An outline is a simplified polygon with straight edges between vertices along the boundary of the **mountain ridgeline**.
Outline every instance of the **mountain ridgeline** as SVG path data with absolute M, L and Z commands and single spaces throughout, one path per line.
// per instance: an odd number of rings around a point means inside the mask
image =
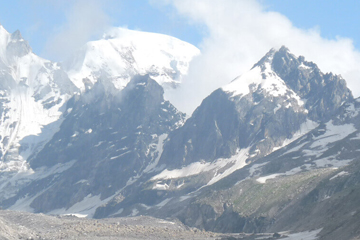
M 250 153 L 258 158 L 269 154 L 274 148 L 282 145 L 285 139 L 290 138 L 297 132 L 306 121 L 321 122 L 328 122 L 344 102 L 353 101 L 353 97 L 344 80 L 339 76 L 331 74 L 323 74 L 314 63 L 306 62 L 303 57 L 296 58 L 283 46 L 279 51 L 272 50 L 249 71 L 258 74 L 258 80 L 247 85 L 237 86 L 237 82 L 244 80 L 247 76 L 243 76 L 224 87 L 215 91 L 203 101 L 183 127 L 173 132 L 170 136 L 171 141 L 165 148 L 161 159 L 168 164 L 177 167 L 201 160 L 210 161 L 220 158 L 228 158 L 234 155 L 238 149 L 250 147 Z M 237 94 L 236 87 L 249 88 L 249 92 Z
M 247 72 L 210 94 L 188 119 L 163 97 L 169 89 L 176 91 L 187 71 L 192 58 L 200 51 L 189 44 L 168 36 L 113 28 L 102 40 L 90 42 L 65 63 L 53 63 L 36 56 L 18 31 L 10 35 L 0 24 L 0 95 L 0 148 L 1 152 L 0 177 L 0 206 L 8 209 L 50 214 L 76 214 L 91 218 L 123 217 L 145 215 L 162 218 L 177 218 L 188 226 L 219 232 L 272 232 L 289 231 L 300 232 L 317 230 L 319 239 L 348 239 L 358 235 L 360 183 L 358 150 L 360 146 L 360 100 L 354 99 L 342 76 L 321 72 L 316 64 L 294 55 L 285 47 L 271 50 Z

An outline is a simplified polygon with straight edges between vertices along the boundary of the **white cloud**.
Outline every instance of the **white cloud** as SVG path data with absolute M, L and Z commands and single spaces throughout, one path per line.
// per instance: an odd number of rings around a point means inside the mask
M 57 61 L 66 59 L 72 53 L 83 45 L 92 38 L 95 38 L 101 35 L 109 26 L 109 18 L 103 9 L 103 1 L 97 0 L 78 0 L 68 2 L 70 5 L 66 13 L 66 21 L 63 25 L 59 26 L 54 35 L 48 38 L 45 47 L 44 54 L 49 58 Z
M 278 48 L 282 45 L 287 46 L 293 54 L 305 56 L 306 60 L 315 62 L 323 72 L 331 72 L 342 75 L 347 81 L 349 87 L 355 96 L 360 96 L 360 88 L 358 84 L 360 77 L 360 52 L 354 47 L 351 39 L 338 37 L 335 41 L 322 38 L 318 28 L 308 29 L 300 29 L 293 26 L 289 19 L 280 13 L 266 11 L 265 7 L 255 0 L 196 0 L 165 0 L 164 2 L 173 4 L 181 15 L 185 16 L 194 23 L 206 26 L 209 34 L 204 39 L 201 45 L 202 55 L 194 60 L 191 66 L 189 75 L 184 81 L 183 87 L 170 98 L 180 110 L 190 113 L 199 105 L 201 100 L 217 88 L 227 83 L 237 76 L 251 68 L 261 57 L 273 47 Z

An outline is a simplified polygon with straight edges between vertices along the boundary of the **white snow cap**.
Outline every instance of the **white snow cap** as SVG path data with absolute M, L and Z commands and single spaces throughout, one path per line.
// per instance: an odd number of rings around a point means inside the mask
M 121 89 L 126 86 L 132 76 L 136 74 L 148 74 L 161 85 L 181 83 L 182 76 L 187 74 L 189 63 L 193 57 L 200 53 L 199 49 L 188 43 L 167 35 L 130 30 L 125 28 L 112 28 L 99 40 L 89 42 L 68 61 L 64 64 L 67 66 L 69 76 L 76 86 L 82 90 L 86 89 L 82 80 L 87 78 L 92 84 L 96 82 L 98 73 L 103 70 L 110 76 L 112 76 L 112 81 L 117 89 Z

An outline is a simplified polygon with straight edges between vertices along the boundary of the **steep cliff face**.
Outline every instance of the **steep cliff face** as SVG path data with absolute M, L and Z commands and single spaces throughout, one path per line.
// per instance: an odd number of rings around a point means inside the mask
M 347 88 L 345 82 L 341 77 L 330 74 L 322 74 L 315 64 L 306 62 L 303 57 L 295 57 L 284 46 L 278 51 L 272 50 L 268 53 L 249 71 L 225 86 L 215 91 L 205 99 L 183 126 L 170 134 L 169 140 L 165 145 L 160 161 L 172 169 L 181 168 L 201 161 L 214 162 L 222 157 L 228 159 L 246 150 L 246 162 L 254 161 L 267 155 L 287 142 L 306 133 L 316 127 L 319 123 L 328 121 L 338 110 L 343 103 L 353 101 L 351 93 Z
M 134 183 L 143 175 L 153 170 L 156 166 L 159 153 L 158 144 L 162 144 L 168 133 L 176 127 L 184 118 L 184 114 L 178 112 L 169 102 L 164 100 L 162 87 L 148 76 L 139 76 L 132 79 L 126 87 L 121 91 L 114 90 L 111 86 L 104 86 L 103 80 L 99 80 L 92 89 L 82 96 L 71 99 L 67 106 L 67 114 L 59 130 L 40 152 L 29 158 L 31 168 L 37 173 L 44 173 L 25 187 L 14 198 L 7 200 L 8 207 L 15 203 L 14 208 L 19 204 L 27 203 L 35 212 L 56 213 L 67 212 L 68 209 L 91 216 L 97 207 L 101 205 L 115 195 L 122 189 Z

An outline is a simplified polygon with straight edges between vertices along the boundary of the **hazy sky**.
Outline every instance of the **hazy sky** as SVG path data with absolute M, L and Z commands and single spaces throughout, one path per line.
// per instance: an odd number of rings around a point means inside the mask
M 344 77 L 355 96 L 360 96 L 360 13 L 360 1 L 355 0 L 232 0 L 74 0 L 14 0 L 0 2 L 0 23 L 10 32 L 19 29 L 25 39 L 29 41 L 35 53 L 50 60 L 60 61 L 69 56 L 71 52 L 82 46 L 86 41 L 100 38 L 103 32 L 111 26 L 125 26 L 131 29 L 163 33 L 177 37 L 195 45 L 201 49 L 202 55 L 195 60 L 191 66 L 189 75 L 184 81 L 183 90 L 173 94 L 173 100 L 180 109 L 189 113 L 213 90 L 225 84 L 249 68 L 271 48 L 286 45 L 295 55 L 304 55 L 306 59 L 316 62 L 324 72 L 331 71 Z M 183 95 L 187 96 L 185 101 Z
M 29 41 L 35 53 L 46 56 L 45 48 L 46 42 L 59 32 L 65 28 L 73 11 L 84 12 L 88 9 L 81 9 L 92 5 L 98 8 L 96 14 L 100 13 L 107 17 L 106 24 L 113 26 L 126 26 L 131 29 L 164 33 L 174 36 L 198 46 L 206 32 L 206 27 L 197 24 L 191 24 L 192 21 L 179 14 L 174 6 L 158 3 L 172 1 L 154 0 L 104 0 L 100 1 L 58 0 L 14 0 L 0 2 L 0 22 L 10 33 L 19 29 L 24 37 Z M 350 38 L 354 41 L 354 46 L 360 49 L 360 1 L 356 0 L 290 0 L 260 0 L 267 11 L 277 11 L 287 17 L 294 26 L 302 29 L 317 28 L 321 33 L 322 38 L 334 39 L 338 36 Z M 94 19 L 98 20 L 99 16 L 92 16 L 79 16 L 88 20 Z M 96 27 L 101 29 L 101 26 L 93 26 L 93 32 L 97 31 Z M 93 35 L 91 39 L 96 39 L 97 35 Z M 81 6 L 76 9 L 76 5 Z
M 68 35 L 64 41 L 69 42 L 73 41 L 81 45 L 88 40 L 96 39 L 100 37 L 105 29 L 110 26 L 125 26 L 131 29 L 162 33 L 174 36 L 196 45 L 200 43 L 203 35 L 199 27 L 189 25 L 187 20 L 176 13 L 176 9 L 172 5 L 156 4 L 163 1 L 152 1 L 155 3 L 145 0 L 40 0 L 14 0 L 10 1 L 1 1 L 0 6 L 0 22 L 9 32 L 13 32 L 19 28 L 24 38 L 29 41 L 35 53 L 46 58 L 58 61 L 63 59 L 55 52 L 49 50 L 49 46 L 54 45 L 56 38 Z

